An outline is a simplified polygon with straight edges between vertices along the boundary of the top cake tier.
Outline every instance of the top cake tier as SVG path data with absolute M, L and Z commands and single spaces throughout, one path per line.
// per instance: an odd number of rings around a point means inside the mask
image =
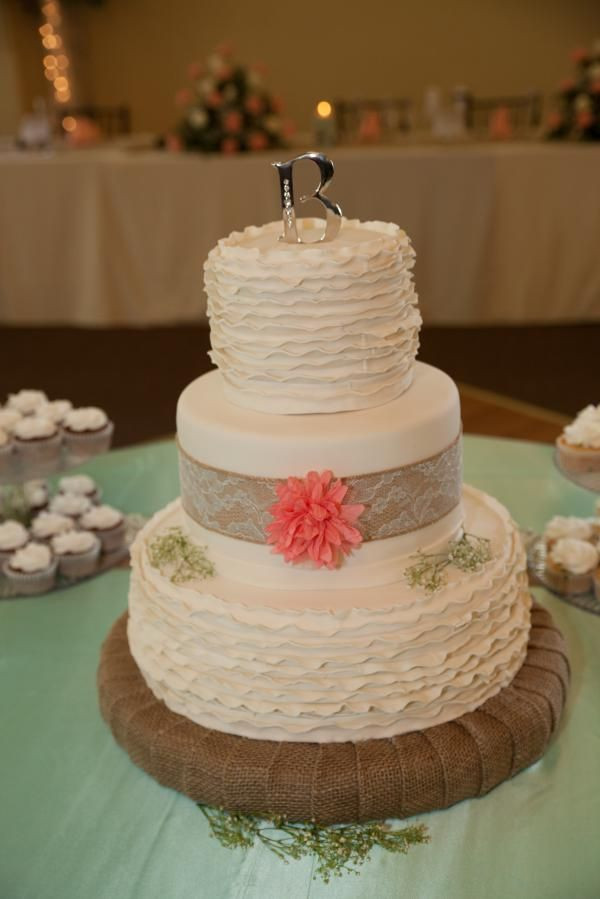
M 396 224 L 344 220 L 339 236 L 331 242 L 288 244 L 278 239 L 283 227 L 280 221 L 230 234 L 211 251 L 205 265 L 205 281 L 211 330 L 212 358 L 223 374 L 227 398 L 233 403 L 259 411 L 278 414 L 326 413 L 370 408 L 388 402 L 400 395 L 411 383 L 421 321 L 411 271 L 416 257 L 407 235 Z M 322 231 L 322 221 L 307 218 L 300 223 L 304 240 L 314 240 Z

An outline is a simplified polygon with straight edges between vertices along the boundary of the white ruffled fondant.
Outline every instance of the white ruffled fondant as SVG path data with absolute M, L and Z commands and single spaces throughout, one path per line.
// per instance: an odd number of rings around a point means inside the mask
M 400 582 L 371 590 L 320 591 L 260 590 L 228 580 L 221 571 L 212 579 L 176 587 L 149 564 L 146 547 L 157 534 L 182 521 L 179 500 L 157 515 L 140 534 L 132 549 L 129 638 L 132 652 L 151 689 L 170 708 L 203 725 L 254 738 L 329 742 L 389 736 L 448 721 L 477 707 L 509 683 L 524 660 L 529 629 L 529 600 L 521 539 L 503 507 L 477 490 L 465 489 L 466 529 L 491 538 L 493 559 L 479 571 L 468 575 L 451 569 L 447 585 L 431 597 Z
M 415 254 L 405 233 L 392 223 L 345 221 L 337 240 L 315 246 L 282 244 L 278 239 L 282 224 L 278 222 L 232 234 L 212 249 L 205 266 L 205 283 L 211 327 L 212 358 L 223 374 L 227 398 L 241 406 L 272 413 L 319 413 L 363 409 L 389 402 L 410 387 L 421 322 L 411 273 Z

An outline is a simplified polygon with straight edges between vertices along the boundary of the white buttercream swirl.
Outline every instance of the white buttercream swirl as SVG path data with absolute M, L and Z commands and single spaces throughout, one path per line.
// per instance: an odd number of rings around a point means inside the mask
M 580 540 L 588 540 L 592 535 L 592 527 L 588 519 L 579 518 L 575 516 L 565 516 L 555 515 L 546 525 L 543 535 L 546 540 L 555 540 L 566 537 L 576 538 Z
M 32 522 L 31 529 L 34 536 L 41 539 L 46 539 L 60 533 L 70 530 L 74 527 L 74 523 L 71 517 L 51 512 L 41 512 Z
M 15 425 L 23 418 L 22 413 L 15 409 L 4 408 L 0 410 L 0 427 L 9 433 L 13 433 Z
M 52 555 L 48 546 L 40 543 L 30 542 L 24 547 L 16 551 L 10 558 L 9 563 L 10 567 L 17 571 L 21 571 L 25 573 L 33 573 L 47 569 L 51 565 L 52 559 Z
M 14 549 L 26 543 L 28 539 L 28 530 L 20 523 L 13 520 L 8 520 L 0 524 L 0 550 L 5 551 Z
M 50 501 L 50 511 L 54 513 L 75 517 L 82 515 L 88 511 L 92 505 L 90 499 L 82 495 L 74 494 L 58 494 Z
M 41 404 L 37 410 L 37 413 L 53 421 L 58 424 L 62 422 L 66 414 L 72 409 L 72 404 L 70 400 L 60 399 Z
M 223 374 L 227 397 L 237 404 L 265 412 L 286 413 L 337 412 L 380 405 L 400 395 L 410 385 L 421 320 L 411 273 L 415 255 L 407 235 L 394 224 L 345 220 L 337 240 L 315 245 L 291 245 L 277 241 L 282 229 L 280 221 L 234 233 L 213 248 L 205 265 L 205 284 L 211 328 L 212 358 Z
M 53 537 L 51 542 L 53 551 L 58 555 L 87 553 L 95 547 L 99 546 L 99 540 L 95 535 L 88 531 L 78 531 L 72 530 Z
M 49 419 L 36 415 L 32 415 L 23 418 L 15 424 L 14 432 L 16 437 L 22 440 L 34 440 L 52 437 L 58 433 L 56 424 Z
M 30 389 L 23 389 L 14 394 L 10 394 L 8 398 L 7 406 L 25 415 L 31 414 L 37 411 L 38 407 L 42 405 L 48 401 L 46 394 L 42 391 Z
M 108 505 L 92 506 L 82 517 L 80 522 L 82 527 L 97 530 L 103 530 L 112 528 L 118 525 L 123 519 L 123 515 L 116 509 Z
M 78 475 L 66 476 L 60 479 L 58 486 L 60 491 L 65 494 L 75 494 L 79 495 L 90 496 L 96 492 L 96 483 L 90 476 L 83 474 Z
M 597 406 L 590 404 L 578 413 L 573 422 L 564 428 L 563 434 L 566 440 L 569 444 L 596 449 L 600 449 L 600 404 Z
M 429 598 L 399 582 L 386 588 L 308 594 L 294 591 L 253 590 L 221 577 L 176 587 L 149 564 L 146 548 L 156 535 L 179 522 L 181 513 L 178 501 L 157 515 L 137 539 L 132 551 L 129 638 L 132 652 L 153 692 L 175 711 L 206 726 L 254 738 L 298 740 L 339 741 L 388 736 L 447 721 L 475 708 L 510 682 L 524 659 L 529 628 L 529 601 L 522 544 L 504 509 L 477 491 L 472 491 L 467 527 L 477 526 L 492 538 L 493 561 L 474 574 L 450 573 L 447 586 Z
M 598 564 L 598 552 L 592 544 L 583 540 L 569 537 L 558 539 L 549 552 L 549 556 L 552 562 L 571 574 L 577 575 L 590 573 Z
M 63 420 L 64 426 L 69 430 L 75 432 L 80 432 L 97 431 L 103 428 L 108 422 L 108 418 L 104 410 L 97 407 L 81 407 L 67 412 Z

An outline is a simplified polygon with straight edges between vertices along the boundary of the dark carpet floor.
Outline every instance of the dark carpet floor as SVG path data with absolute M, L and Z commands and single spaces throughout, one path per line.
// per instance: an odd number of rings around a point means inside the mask
M 0 403 L 8 393 L 23 387 L 43 388 L 51 398 L 69 398 L 77 405 L 99 405 L 108 411 L 116 423 L 115 445 L 126 445 L 173 433 L 176 398 L 188 382 L 211 367 L 206 353 L 209 345 L 208 330 L 200 325 L 144 329 L 0 328 Z M 427 327 L 422 331 L 420 358 L 446 371 L 457 380 L 572 416 L 588 402 L 600 403 L 600 323 L 565 326 L 461 328 Z

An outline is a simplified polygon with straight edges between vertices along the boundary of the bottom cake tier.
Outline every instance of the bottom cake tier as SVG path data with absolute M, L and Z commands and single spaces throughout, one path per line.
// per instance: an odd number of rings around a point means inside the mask
M 173 583 L 171 569 L 159 566 L 153 548 L 161 537 L 183 524 L 180 501 L 173 502 L 152 519 L 133 544 L 128 636 L 132 656 L 150 690 L 168 709 L 205 728 L 262 741 L 282 741 L 332 744 L 388 738 L 443 724 L 472 712 L 509 685 L 524 663 L 530 627 L 530 598 L 527 587 L 524 553 L 517 529 L 503 506 L 479 490 L 464 487 L 465 532 L 489 540 L 490 560 L 471 573 L 448 565 L 444 573 L 446 582 L 431 595 L 403 580 L 384 587 L 307 592 L 249 587 L 218 571 L 211 577 L 182 584 Z

